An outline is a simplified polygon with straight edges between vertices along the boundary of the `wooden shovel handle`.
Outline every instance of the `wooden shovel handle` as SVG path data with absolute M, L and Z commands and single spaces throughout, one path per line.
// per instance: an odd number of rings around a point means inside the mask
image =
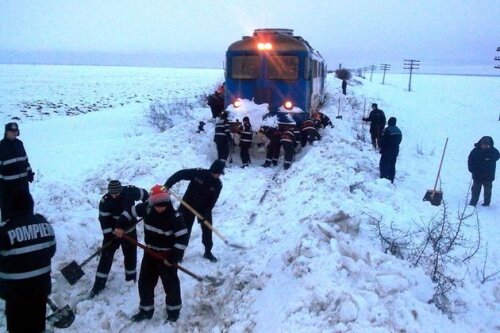
M 436 189 L 440 174 L 446 150 L 448 141 L 448 138 L 446 138 L 445 144 L 442 155 L 438 171 L 434 187 L 433 192 L 431 198 L 433 197 L 436 191 Z

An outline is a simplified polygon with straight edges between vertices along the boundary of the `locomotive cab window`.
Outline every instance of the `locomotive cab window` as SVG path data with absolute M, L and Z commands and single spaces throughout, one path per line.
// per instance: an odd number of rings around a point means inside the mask
M 255 55 L 249 56 L 232 56 L 231 74 L 232 79 L 259 79 L 259 70 L 260 66 L 259 57 Z
M 268 71 L 268 78 L 275 80 L 295 80 L 298 78 L 299 68 L 299 58 L 296 56 L 272 56 L 269 58 Z

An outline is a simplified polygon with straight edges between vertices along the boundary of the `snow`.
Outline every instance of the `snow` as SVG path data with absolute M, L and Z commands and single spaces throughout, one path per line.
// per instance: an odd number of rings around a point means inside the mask
M 233 161 L 222 178 L 224 187 L 214 211 L 214 226 L 231 242 L 249 246 L 249 251 L 228 247 L 214 235 L 214 254 L 220 259 L 216 265 L 203 259 L 200 229 L 196 225 L 182 265 L 196 273 L 226 279 L 219 288 L 199 282 L 179 272 L 184 306 L 176 324 L 165 324 L 164 292 L 160 286 L 156 290 L 156 311 L 152 321 L 132 325 L 128 319 L 137 311 L 139 300 L 136 284 L 124 282 L 122 254 L 117 252 L 107 288 L 93 300 L 78 301 L 87 295 L 93 283 L 97 258 L 82 268 L 87 274 L 74 286 L 68 286 L 59 270 L 73 260 L 80 263 L 100 246 L 102 237 L 97 217 L 97 206 L 109 180 L 116 179 L 148 189 L 157 183 L 161 184 L 176 170 L 191 167 L 208 167 L 216 156 L 210 110 L 200 104 L 168 131 L 160 132 L 147 123 L 145 115 L 149 101 L 159 99 L 196 99 L 200 94 L 209 93 L 223 77 L 222 70 L 152 69 L 69 66 L 1 66 L 0 70 L 0 111 L 5 123 L 13 117 L 20 117 L 21 136 L 36 174 L 32 188 L 37 210 L 53 222 L 59 247 L 53 261 L 53 298 L 58 304 L 74 306 L 77 318 L 67 332 L 446 332 L 493 332 L 499 328 L 498 309 L 500 286 L 497 279 L 481 284 L 476 277 L 476 268 L 482 267 L 485 250 L 488 245 L 487 272 L 499 271 L 498 230 L 500 195 L 494 185 L 492 207 L 478 207 L 482 244 L 479 254 L 468 266 L 455 265 L 452 270 L 464 280 L 451 297 L 456 312 L 452 320 L 430 303 L 435 287 L 422 268 L 384 252 L 372 220 L 381 216 L 383 223 L 409 228 L 436 215 L 441 209 L 421 200 L 425 191 L 433 187 L 446 136 L 449 140 L 441 177 L 445 199 L 454 215 L 464 204 L 470 180 L 466 165 L 467 155 L 481 136 L 490 135 L 499 143 L 498 102 L 500 98 L 499 77 L 419 75 L 413 77 L 412 92 L 406 91 L 408 75 L 387 74 L 385 86 L 375 73 L 372 81 L 359 79 L 364 84 L 348 87 L 347 98 L 339 96 L 340 81 L 329 76 L 329 91 L 336 101 L 341 98 L 340 113 L 343 119 L 336 119 L 339 104 L 335 101 L 322 110 L 333 120 L 335 127 L 322 130 L 322 140 L 303 149 L 289 171 L 278 168 L 260 168 L 265 153 L 262 148 L 253 151 L 251 168 L 241 169 L 238 148 L 232 153 Z M 396 116 L 403 135 L 395 184 L 378 178 L 378 155 L 362 137 L 369 138 L 368 127 L 361 123 L 364 98 L 368 107 L 374 101 L 389 116 Z M 105 101 L 113 106 L 67 116 L 65 110 L 78 106 L 85 109 L 98 101 Z M 40 104 L 47 115 L 33 109 L 22 113 L 25 104 Z M 205 133 L 196 133 L 199 120 L 207 122 Z M 184 182 L 172 190 L 182 194 L 188 184 Z M 58 108 L 47 107 L 60 100 L 69 105 Z M 356 108 L 350 107 L 356 99 L 363 102 Z M 0 330 L 5 330 L 5 321 L 0 319 Z M 467 235 L 474 237 L 474 230 L 466 229 Z M 265 201 L 259 201 L 267 190 Z

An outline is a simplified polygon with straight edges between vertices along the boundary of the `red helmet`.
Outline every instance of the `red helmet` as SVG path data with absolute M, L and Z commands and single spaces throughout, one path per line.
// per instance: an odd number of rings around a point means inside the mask
M 165 186 L 156 184 L 158 185 L 153 186 L 150 191 L 149 194 L 150 195 L 148 200 L 149 204 L 154 205 L 165 202 L 169 202 L 170 200 L 169 194 Z

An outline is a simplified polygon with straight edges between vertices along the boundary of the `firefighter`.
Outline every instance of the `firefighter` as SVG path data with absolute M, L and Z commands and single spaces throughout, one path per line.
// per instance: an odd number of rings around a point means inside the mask
M 207 103 L 210 107 L 211 108 L 212 118 L 215 119 L 223 110 L 224 112 L 224 85 L 221 85 L 213 94 L 209 95 L 207 99 Z
M 34 173 L 32 170 L 22 141 L 16 138 L 20 135 L 18 123 L 12 122 L 5 125 L 5 130 L 4 137 L 0 142 L 0 197 L 1 217 L 2 221 L 8 219 L 10 214 L 11 192 L 18 187 L 26 189 L 29 193 L 29 185 L 34 179 Z
M 332 128 L 334 128 L 334 126 L 330 118 L 325 114 L 321 112 L 317 112 L 316 114 L 317 119 L 319 119 L 321 126 L 321 128 L 325 128 L 328 126 L 330 126 Z
M 307 120 L 303 122 L 301 130 L 301 146 L 304 148 L 308 141 L 311 145 L 315 140 L 320 140 L 321 136 L 317 130 L 314 126 L 314 120 L 312 119 L 307 119 Z
M 253 134 L 252 127 L 250 122 L 249 117 L 243 117 L 243 123 L 239 127 L 238 131 L 240 135 L 240 144 L 239 142 L 240 150 L 240 155 L 242 163 L 242 168 L 248 167 L 251 162 L 249 152 L 250 146 L 251 148 Z
M 282 130 L 281 135 L 280 143 L 284 150 L 284 169 L 287 170 L 290 168 L 295 152 L 295 137 L 292 128 L 288 126 Z
M 269 143 L 267 147 L 266 159 L 264 164 L 261 166 L 266 167 L 270 167 L 272 163 L 275 167 L 278 163 L 280 151 L 280 145 L 281 133 L 278 128 L 273 127 L 263 126 L 262 130 L 265 136 L 269 139 Z
M 33 214 L 33 200 L 26 188 L 16 188 L 12 192 L 11 218 L 0 223 L 0 297 L 5 300 L 5 314 L 8 332 L 45 332 L 45 321 L 47 297 L 51 292 L 51 259 L 54 255 L 56 250 L 56 243 L 53 229 L 49 222 L 42 216 L 38 214 Z
M 165 183 L 165 187 L 169 189 L 175 184 L 182 180 L 190 181 L 182 200 L 189 205 L 208 221 L 210 225 L 213 223 L 212 216 L 212 211 L 217 201 L 223 186 L 219 176 L 224 175 L 225 161 L 216 159 L 208 170 L 199 168 L 193 169 L 186 169 L 178 171 L 171 176 Z M 213 246 L 212 235 L 212 230 L 208 227 L 199 218 L 198 221 L 201 225 L 202 235 L 202 243 L 205 247 L 204 258 L 212 262 L 217 262 L 217 258 L 211 252 Z M 182 204 L 181 204 L 178 210 L 184 218 L 188 231 L 188 241 L 195 218 L 195 214 Z
M 227 117 L 227 112 L 224 111 L 219 114 L 219 121 L 216 123 L 215 128 L 214 141 L 216 144 L 218 155 L 218 159 L 226 162 L 229 155 L 229 146 L 232 141 L 231 134 Z
M 99 204 L 99 220 L 103 235 L 103 245 L 111 241 L 113 243 L 102 250 L 97 270 L 94 285 L 89 295 L 93 297 L 100 293 L 105 287 L 113 261 L 114 255 L 117 250 L 121 246 L 124 257 L 125 277 L 126 281 L 136 281 L 136 263 L 137 251 L 136 247 L 128 242 L 114 238 L 113 232 L 117 221 L 122 213 L 134 205 L 136 201 L 140 201 L 145 202 L 148 198 L 148 194 L 146 190 L 131 185 L 123 186 L 119 180 L 111 180 L 108 185 L 108 193 L 103 196 Z M 132 238 L 137 239 L 137 234 L 135 228 L 127 233 Z M 134 224 L 138 222 L 134 220 Z
M 380 143 L 380 139 L 382 135 L 386 122 L 385 114 L 382 109 L 378 109 L 378 105 L 374 102 L 372 105 L 372 110 L 367 118 L 362 118 L 363 121 L 370 122 L 370 131 L 372 144 L 375 149 L 379 148 Z
M 175 211 L 166 188 L 160 185 L 156 185 L 151 189 L 147 202 L 140 203 L 124 211 L 117 223 L 115 234 L 118 238 L 123 237 L 126 229 L 134 225 L 137 218 L 142 217 L 144 224 L 144 241 L 147 247 L 163 256 L 171 266 L 167 266 L 164 262 L 145 253 L 142 260 L 138 284 L 140 300 L 139 312 L 131 318 L 136 322 L 152 318 L 154 311 L 154 293 L 157 282 L 160 276 L 166 296 L 167 321 L 176 322 L 179 316 L 182 305 L 180 284 L 177 272 L 177 264 L 182 257 L 188 242 L 188 233 L 181 214 Z

